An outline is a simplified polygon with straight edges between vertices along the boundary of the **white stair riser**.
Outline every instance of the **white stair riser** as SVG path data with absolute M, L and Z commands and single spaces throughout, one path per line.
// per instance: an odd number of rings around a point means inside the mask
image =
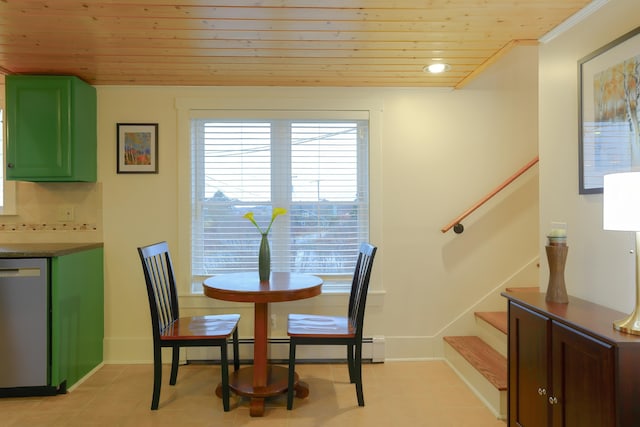
M 498 390 L 461 355 L 445 341 L 444 344 L 444 351 L 445 359 L 452 368 L 458 375 L 485 404 L 494 414 L 498 419 L 506 419 L 507 411 L 507 392 Z
M 476 317 L 476 328 L 477 336 L 479 337 L 488 344 L 505 357 L 507 357 L 507 350 L 508 346 L 507 335 L 483 319 Z

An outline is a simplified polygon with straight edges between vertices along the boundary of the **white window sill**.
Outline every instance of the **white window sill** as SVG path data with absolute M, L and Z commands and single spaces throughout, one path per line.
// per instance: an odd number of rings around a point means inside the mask
M 246 304 L 252 303 L 231 302 L 218 300 L 204 296 L 204 294 L 193 294 L 189 295 L 180 295 L 180 309 L 222 308 L 246 307 Z M 323 290 L 322 294 L 316 297 L 286 302 L 283 304 L 294 304 L 298 307 L 311 306 L 343 306 L 348 303 L 349 291 L 329 291 Z M 374 306 L 383 307 L 386 290 L 378 290 L 370 289 L 368 293 L 367 302 L 367 306 Z

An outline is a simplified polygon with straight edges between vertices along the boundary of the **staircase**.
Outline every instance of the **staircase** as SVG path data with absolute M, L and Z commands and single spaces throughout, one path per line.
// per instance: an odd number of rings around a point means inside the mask
M 507 413 L 507 334 L 508 326 L 507 311 L 474 312 L 476 336 L 444 336 L 444 354 L 447 361 L 458 374 L 486 404 L 499 419 L 506 419 Z M 539 292 L 539 287 L 522 287 L 520 288 L 507 288 L 507 292 Z

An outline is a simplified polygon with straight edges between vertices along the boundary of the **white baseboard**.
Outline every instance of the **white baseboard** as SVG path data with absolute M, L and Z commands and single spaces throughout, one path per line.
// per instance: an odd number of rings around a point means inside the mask
M 105 339 L 105 345 L 104 364 L 140 364 L 153 362 L 153 344 L 151 338 L 139 338 L 137 339 Z M 298 360 L 315 360 L 319 361 L 342 360 L 346 359 L 346 351 L 344 347 L 336 346 L 300 346 L 298 350 Z M 363 359 L 377 363 L 385 362 L 386 357 L 386 340 L 384 336 L 375 336 L 363 339 Z M 220 352 L 218 348 L 197 347 L 183 348 L 181 359 L 197 361 L 220 360 Z M 288 360 L 288 338 L 272 338 L 268 347 L 268 358 L 274 360 Z M 253 356 L 253 340 L 249 338 L 245 339 L 240 338 L 240 360 L 251 360 Z M 170 361 L 170 349 L 163 349 L 163 361 Z M 230 345 L 230 358 L 232 355 L 232 349 Z
M 67 392 L 71 392 L 89 378 L 96 372 L 101 368 L 104 366 L 104 362 L 103 362 L 99 364 L 84 376 L 71 386 L 67 389 Z
M 322 362 L 341 361 L 346 359 L 346 350 L 344 346 L 312 346 L 298 346 L 296 359 L 303 362 L 306 361 Z M 382 363 L 385 359 L 385 340 L 383 336 L 375 336 L 377 337 L 363 339 L 363 359 L 375 363 Z M 215 348 L 199 347 L 191 347 L 185 349 L 186 353 L 185 359 L 188 361 L 218 361 L 220 357 L 219 349 Z M 275 361 L 282 361 L 286 362 L 288 359 L 289 343 L 287 338 L 273 338 L 269 340 L 268 353 L 268 359 Z M 240 352 L 240 360 L 251 360 L 253 356 L 253 339 L 241 339 Z

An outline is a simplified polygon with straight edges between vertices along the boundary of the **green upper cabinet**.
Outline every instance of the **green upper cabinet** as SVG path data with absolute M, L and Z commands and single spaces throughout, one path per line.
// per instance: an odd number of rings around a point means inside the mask
M 97 116 L 96 89 L 75 76 L 8 75 L 5 80 L 6 94 L 7 133 L 6 154 L 6 176 L 7 180 L 46 182 L 96 182 L 97 148 L 97 133 L 96 128 Z

